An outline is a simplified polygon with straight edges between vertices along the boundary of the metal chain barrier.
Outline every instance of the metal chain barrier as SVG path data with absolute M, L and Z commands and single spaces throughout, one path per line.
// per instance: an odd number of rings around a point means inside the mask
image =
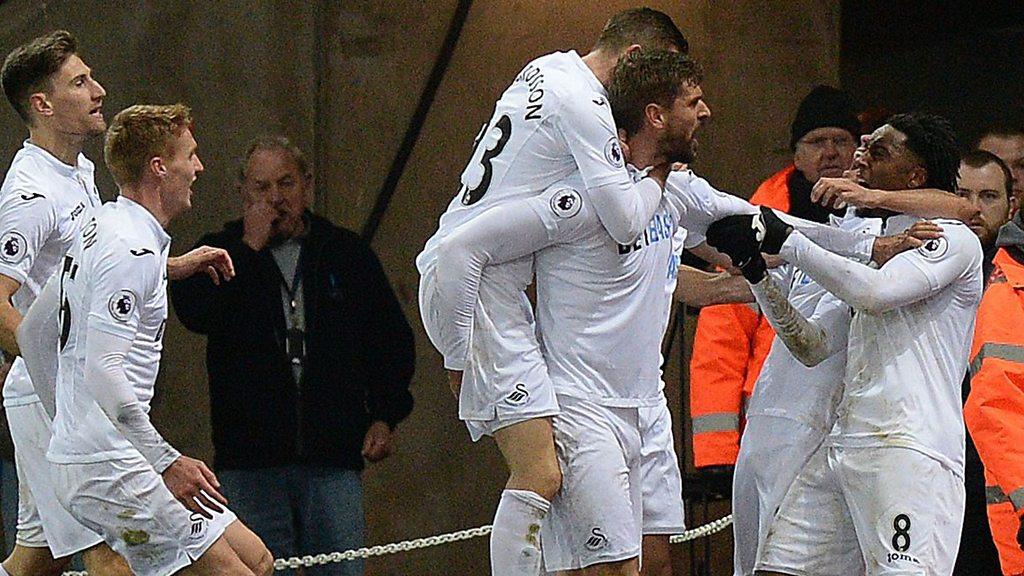
M 392 554 L 441 545 L 489 535 L 493 527 L 489 525 L 445 534 L 381 545 L 326 554 L 312 555 L 275 560 L 275 570 L 279 571 L 304 567 L 310 567 Z M 732 513 L 722 518 L 701 526 L 670 537 L 670 543 L 676 544 L 709 536 L 725 529 L 732 524 Z M 88 576 L 87 572 L 65 572 L 63 576 Z

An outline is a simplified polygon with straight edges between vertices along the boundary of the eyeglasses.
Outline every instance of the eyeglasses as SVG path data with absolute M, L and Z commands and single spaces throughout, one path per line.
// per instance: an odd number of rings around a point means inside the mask
M 797 141 L 816 149 L 825 149 L 830 142 L 835 148 L 848 147 L 854 147 L 856 143 L 852 137 L 846 136 L 826 137 L 822 136 L 809 139 L 804 139 Z

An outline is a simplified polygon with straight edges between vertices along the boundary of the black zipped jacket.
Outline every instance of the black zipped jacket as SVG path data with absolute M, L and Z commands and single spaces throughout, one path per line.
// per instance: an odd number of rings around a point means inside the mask
M 414 402 L 409 390 L 415 359 L 413 334 L 379 262 L 369 245 L 354 233 L 307 212 L 307 230 L 300 260 L 305 316 L 306 354 L 301 381 L 296 383 L 285 349 L 286 327 L 281 292 L 282 276 L 268 247 L 256 252 L 242 242 L 242 220 L 227 223 L 222 231 L 202 237 L 197 244 L 225 248 L 232 258 L 237 277 L 216 287 L 205 273 L 171 283 L 170 291 L 175 312 L 187 329 L 207 336 L 207 360 L 216 469 L 252 469 L 297 464 L 326 465 L 361 471 L 364 465 L 361 452 L 367 429 L 373 421 L 384 421 L 392 428 L 410 413 Z

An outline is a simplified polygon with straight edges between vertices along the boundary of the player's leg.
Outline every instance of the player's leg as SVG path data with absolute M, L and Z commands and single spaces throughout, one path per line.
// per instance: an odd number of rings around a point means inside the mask
M 563 487 L 553 502 L 547 521 L 541 526 L 545 568 L 550 571 L 575 571 L 580 574 L 638 574 L 642 535 L 642 503 L 639 417 L 635 408 L 610 408 L 575 398 L 559 397 L 562 412 L 554 420 L 555 441 L 563 474 Z
M 832 455 L 833 466 L 841 483 L 849 505 L 868 576 L 952 574 L 962 528 L 965 493 L 963 482 L 952 470 L 935 459 L 915 450 L 895 447 L 874 448 L 834 448 Z
M 501 428 L 492 434 L 509 468 L 509 479 L 501 496 L 494 518 L 490 546 L 492 574 L 534 576 L 540 574 L 541 564 L 540 527 L 560 486 L 561 474 L 556 457 L 550 417 L 530 419 Z
M 50 552 L 48 547 L 31 547 L 16 543 L 14 550 L 0 566 L 0 575 L 21 576 L 57 576 L 61 574 L 70 562 L 71 558 L 54 559 Z
M 755 574 L 782 575 L 845 576 L 863 573 L 864 568 L 856 533 L 846 499 L 828 459 L 828 446 L 821 446 L 814 454 L 789 488 L 772 523 L 771 529 L 765 538 L 755 566 Z
M 176 573 L 185 576 L 257 576 L 255 572 L 248 567 L 228 541 L 225 533 L 220 537 L 199 557 Z M 259 575 L 263 576 L 270 573 L 266 572 Z
M 74 553 L 90 548 L 102 542 L 102 538 L 79 523 L 59 503 L 51 467 L 45 456 L 50 438 L 50 422 L 40 402 L 6 407 L 11 435 L 15 448 L 19 489 L 18 524 L 15 549 L 2 566 L 13 576 L 59 574 L 68 566 Z
M 669 538 L 669 534 L 644 534 L 642 542 L 642 553 L 643 563 L 641 573 L 642 576 L 672 576 L 671 553 Z
M 755 416 L 748 419 L 742 440 L 734 476 L 733 491 L 734 552 L 734 575 L 739 576 L 750 576 L 753 572 L 757 556 L 777 511 L 794 480 L 820 446 L 825 434 L 800 422 L 791 419 L 767 416 Z
M 531 277 L 532 257 L 484 269 L 474 321 L 470 351 L 459 397 L 460 418 L 466 421 L 474 440 L 485 434 L 493 435 L 511 474 L 497 506 L 490 541 L 492 574 L 499 576 L 537 576 L 541 569 L 540 524 L 562 482 L 555 450 L 550 417 L 558 413 L 558 406 L 537 341 L 531 306 L 523 291 L 523 279 Z
M 674 444 L 671 414 L 663 397 L 660 405 L 640 408 L 642 508 L 643 552 L 641 574 L 645 576 L 672 576 L 669 535 L 682 533 L 685 529 L 682 493 L 682 480 Z
M 124 559 L 117 553 L 110 548 L 107 544 L 103 543 L 93 546 L 82 553 L 86 570 L 90 576 L 131 576 L 131 571 Z
M 235 520 L 225 529 L 224 536 L 231 548 L 242 562 L 246 566 L 257 576 L 267 576 L 274 571 L 274 559 L 270 552 L 259 537 L 239 520 Z

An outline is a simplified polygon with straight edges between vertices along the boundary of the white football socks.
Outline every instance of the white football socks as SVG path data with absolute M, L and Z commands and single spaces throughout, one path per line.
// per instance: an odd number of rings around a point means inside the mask
M 550 502 L 532 491 L 505 489 L 502 494 L 494 519 L 490 540 L 490 545 L 492 576 L 537 576 L 541 574 L 542 560 L 540 540 L 540 524 L 550 508 Z

